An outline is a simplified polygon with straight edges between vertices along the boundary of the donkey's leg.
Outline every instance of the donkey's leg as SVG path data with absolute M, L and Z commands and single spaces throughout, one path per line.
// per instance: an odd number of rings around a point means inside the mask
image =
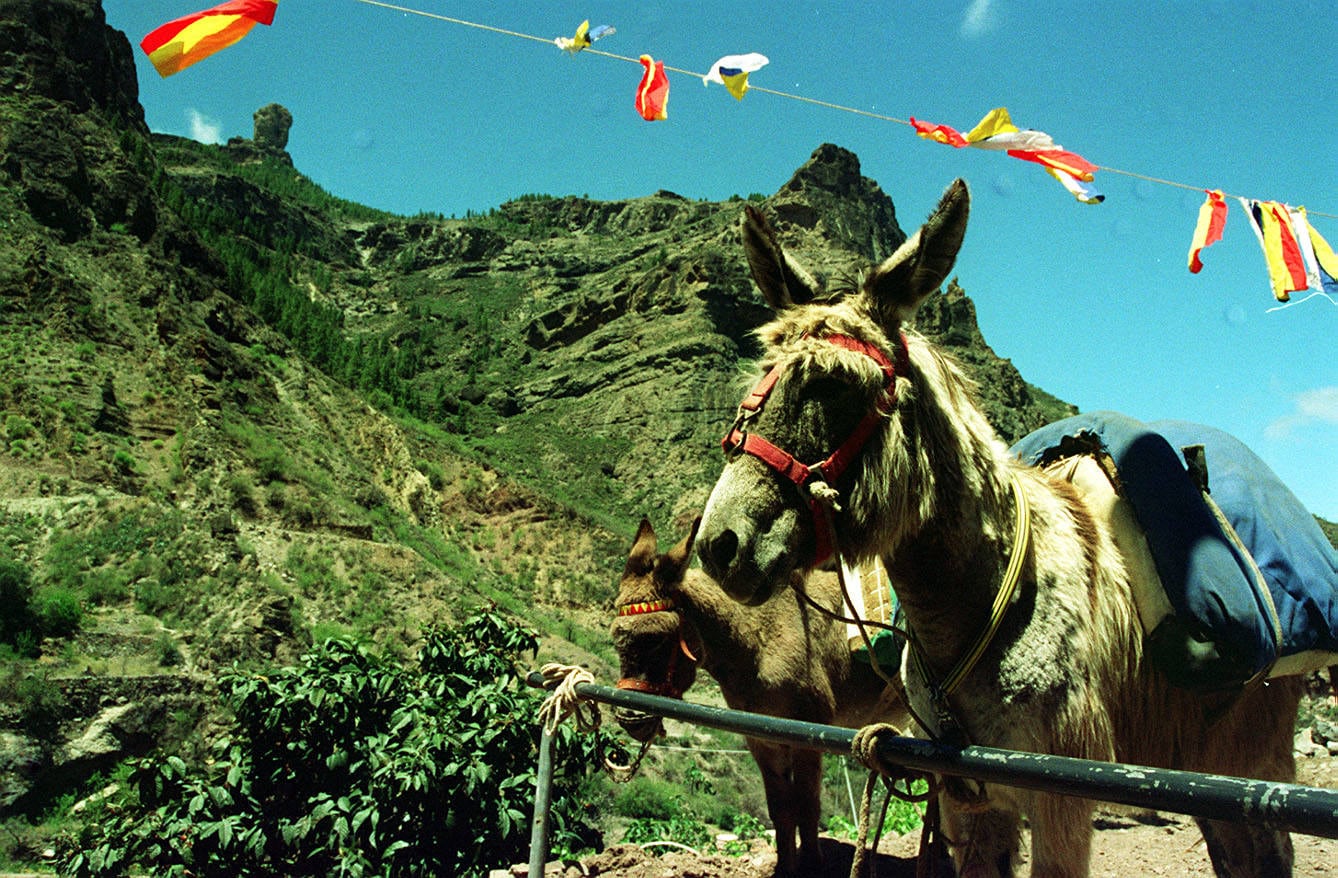
M 1215 874 L 1221 878 L 1286 878 L 1293 874 L 1293 849 L 1289 833 L 1249 824 L 1203 819 L 1196 819 L 1205 840 Z
M 1092 837 L 1092 818 L 1093 804 L 1087 800 L 1050 795 L 1035 795 L 1032 800 L 1031 826 L 1032 878 L 1084 878 L 1089 875 Z
M 798 815 L 797 796 L 792 771 L 793 757 L 796 751 L 789 747 L 749 739 L 748 745 L 761 771 L 769 814 L 776 834 L 777 860 L 776 875 L 796 875 L 799 867 L 795 835 Z
M 1003 810 L 963 811 L 945 794 L 939 799 L 943 826 L 943 833 L 952 845 L 952 856 L 960 878 L 1003 878 L 1014 875 L 1021 838 L 1019 827 L 1020 819 L 1017 813 Z
M 793 793 L 799 839 L 800 867 L 802 874 L 811 875 L 820 872 L 823 859 L 818 839 L 818 827 L 821 805 L 822 753 L 816 750 L 796 749 L 791 752 L 792 763 Z

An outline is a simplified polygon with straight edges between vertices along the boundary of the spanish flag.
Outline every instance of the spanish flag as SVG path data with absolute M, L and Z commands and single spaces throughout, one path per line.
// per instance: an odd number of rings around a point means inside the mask
M 635 99 L 636 111 L 647 121 L 658 121 L 667 119 L 667 102 L 669 91 L 669 86 L 663 62 L 656 62 L 648 55 L 641 55 L 639 60 L 644 69 L 643 76 L 638 86 Z
M 229 0 L 220 5 L 173 20 L 155 29 L 142 40 L 140 45 L 161 76 L 167 77 L 239 41 L 257 24 L 271 25 L 278 0 Z
M 1201 251 L 1221 239 L 1228 211 L 1222 190 L 1205 190 L 1207 197 L 1200 209 L 1188 256 L 1188 268 L 1191 273 L 1199 273 L 1203 266 L 1200 256 Z

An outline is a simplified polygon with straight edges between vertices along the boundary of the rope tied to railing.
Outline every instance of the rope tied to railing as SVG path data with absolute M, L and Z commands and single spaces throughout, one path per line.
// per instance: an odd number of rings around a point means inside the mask
M 547 663 L 539 669 L 543 679 L 543 687 L 552 691 L 538 709 L 538 718 L 546 734 L 553 735 L 559 724 L 569 716 L 574 716 L 577 731 L 593 734 L 601 768 L 614 782 L 624 783 L 633 779 L 652 741 L 646 740 L 630 763 L 620 765 L 608 756 L 600 729 L 602 717 L 598 704 L 579 695 L 576 691 L 577 685 L 597 683 L 593 675 L 587 668 L 559 663 Z
M 900 737 L 902 732 L 888 723 L 873 723 L 858 729 L 851 743 L 851 755 L 865 766 L 869 771 L 859 811 L 858 835 L 850 873 L 851 878 L 863 878 L 866 868 L 869 878 L 874 878 L 876 871 L 876 847 L 892 796 L 909 803 L 926 803 L 917 862 L 917 878 L 934 878 L 938 866 L 946 856 L 945 838 L 939 826 L 937 802 L 938 782 L 933 774 L 914 771 L 886 763 L 879 756 L 880 739 L 885 736 Z M 871 824 L 870 817 L 875 789 L 880 779 L 886 790 L 877 824 Z M 912 783 L 916 780 L 925 780 L 928 788 L 922 793 L 913 792 Z M 872 846 L 868 843 L 871 825 L 877 826 Z

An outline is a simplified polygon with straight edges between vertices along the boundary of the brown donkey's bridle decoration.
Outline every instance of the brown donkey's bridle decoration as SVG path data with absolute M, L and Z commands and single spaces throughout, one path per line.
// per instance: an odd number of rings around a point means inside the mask
M 850 336 L 835 334 L 820 337 L 825 341 L 869 357 L 877 363 L 886 377 L 885 396 L 860 421 L 845 440 L 825 460 L 812 464 L 805 464 L 763 437 L 747 430 L 748 422 L 759 414 L 782 372 L 780 364 L 773 366 L 757 383 L 740 404 L 738 416 L 721 443 L 726 453 L 732 456 L 740 453 L 752 455 L 784 478 L 792 482 L 808 497 L 816 533 L 815 566 L 830 558 L 835 550 L 828 529 L 822 525 L 822 501 L 808 490 L 818 480 L 832 487 L 855 458 L 894 405 L 896 377 L 909 371 L 909 360 L 905 336 L 901 335 L 895 351 L 895 363 L 876 346 Z
M 666 674 L 665 681 L 661 683 L 654 683 L 644 680 L 627 677 L 620 678 L 614 686 L 618 689 L 624 689 L 673 698 L 681 698 L 684 690 L 674 683 L 680 654 L 695 665 L 698 660 L 687 645 L 683 631 L 683 620 L 680 612 L 678 631 L 678 648 L 672 652 Z M 656 612 L 676 612 L 676 606 L 672 599 L 665 598 L 654 600 L 629 603 L 618 608 L 618 617 L 638 615 Z

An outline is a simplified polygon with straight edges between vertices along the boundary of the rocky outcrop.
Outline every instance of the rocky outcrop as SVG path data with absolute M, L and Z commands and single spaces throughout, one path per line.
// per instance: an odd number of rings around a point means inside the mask
M 277 103 L 272 103 L 259 108 L 253 116 L 254 125 L 253 142 L 256 148 L 263 152 L 287 155 L 286 150 L 290 130 L 293 123 L 293 116 L 288 109 Z
M 239 163 L 273 160 L 291 167 L 293 163 L 290 155 L 286 150 L 290 130 L 293 123 L 293 116 L 288 109 L 277 103 L 271 103 L 260 108 L 253 115 L 254 126 L 253 139 L 248 139 L 237 136 L 228 139 L 226 147 L 233 160 Z
M 0 93 L 20 94 L 58 106 L 75 115 L 96 111 L 108 119 L 147 134 L 130 45 L 125 35 L 107 26 L 100 0 L 0 0 Z M 54 120 L 46 119 L 46 125 L 54 127 Z
M 126 36 L 108 27 L 97 0 L 55 0 L 43 3 L 2 0 L 0 14 L 0 93 L 15 96 L 22 104 L 0 118 L 0 176 L 20 201 L 17 205 L 0 204 L 6 215 L 20 209 L 68 242 L 82 238 L 98 227 L 122 226 L 143 241 L 156 231 L 157 217 L 142 170 L 124 151 L 125 145 L 140 142 L 147 132 L 138 98 L 134 67 Z
M 47 682 L 61 693 L 61 713 L 40 735 L 30 726 L 0 730 L 0 815 L 26 812 L 33 805 L 48 801 L 52 794 L 81 783 L 98 772 L 104 772 L 127 758 L 144 755 L 163 743 L 167 735 L 188 731 L 178 727 L 182 717 L 197 717 L 208 707 L 202 683 L 178 674 L 140 677 L 81 677 Z
M 907 237 L 898 224 L 892 199 L 873 181 L 862 176 L 858 158 L 850 151 L 829 143 L 821 145 L 768 202 L 782 232 L 802 229 L 816 231 L 825 246 L 851 251 L 869 262 L 883 261 Z

